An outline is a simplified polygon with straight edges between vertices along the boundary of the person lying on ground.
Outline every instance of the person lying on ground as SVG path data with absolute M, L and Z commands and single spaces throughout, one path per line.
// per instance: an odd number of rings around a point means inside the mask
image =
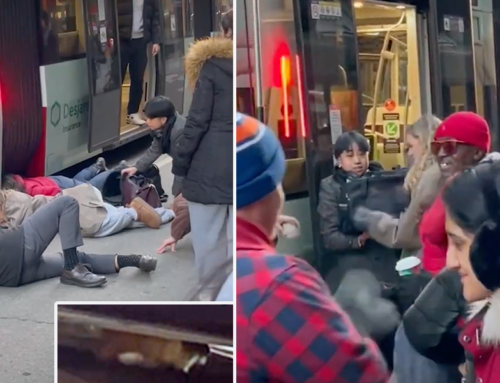
M 150 272 L 156 269 L 157 260 L 148 255 L 87 254 L 77 250 L 83 243 L 79 222 L 79 204 L 74 198 L 67 196 L 61 196 L 50 203 L 40 208 L 20 225 L 13 225 L 4 217 L 0 217 L 0 286 L 7 287 L 16 287 L 51 278 L 60 277 L 61 283 L 65 284 L 91 288 L 101 286 L 106 283 L 106 278 L 96 274 L 109 274 L 118 273 L 123 267 L 136 267 L 145 272 Z M 61 241 L 62 254 L 43 254 L 58 233 Z
M 101 191 L 108 176 L 114 171 L 120 170 L 124 165 L 123 160 L 118 167 L 112 170 L 107 170 L 105 159 L 100 156 L 96 162 L 87 168 L 83 169 L 72 178 L 64 176 L 58 175 L 43 177 L 32 177 L 24 178 L 19 175 L 14 175 L 8 174 L 3 177 L 2 184 L 2 189 L 12 189 L 26 193 L 32 196 L 40 195 L 51 196 L 56 196 L 63 190 L 77 186 L 85 183 L 89 183 Z
M 0 190 L 0 200 L 2 211 L 9 223 L 19 225 L 43 206 L 54 202 L 63 195 L 70 196 L 76 199 L 80 206 L 79 212 L 80 226 L 83 237 L 106 237 L 120 232 L 126 229 L 132 229 L 146 226 L 157 229 L 163 224 L 170 222 L 174 216 L 173 211 L 163 208 L 153 208 L 140 198 L 135 198 L 128 207 L 116 207 L 103 201 L 100 191 L 89 184 L 83 184 L 75 187 L 63 190 L 60 195 L 53 197 L 38 195 L 33 197 L 15 190 Z

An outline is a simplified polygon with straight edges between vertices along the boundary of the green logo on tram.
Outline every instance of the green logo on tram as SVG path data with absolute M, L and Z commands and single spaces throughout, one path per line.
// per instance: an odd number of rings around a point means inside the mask
M 389 123 L 385 124 L 385 135 L 391 137 L 395 137 L 399 136 L 399 126 L 397 123 L 393 122 L 387 122 Z
M 61 108 L 60 104 L 56 101 L 52 106 L 51 108 L 50 115 L 50 120 L 53 126 L 55 127 L 59 124 L 61 117 Z
M 78 101 L 70 103 L 65 103 L 61 105 L 58 101 L 54 102 L 50 110 L 50 121 L 54 128 L 58 126 L 62 120 L 63 126 L 63 132 L 69 131 L 71 130 L 80 128 L 82 124 L 83 119 L 83 123 L 87 117 L 89 110 L 89 102 L 87 101 L 78 100 Z

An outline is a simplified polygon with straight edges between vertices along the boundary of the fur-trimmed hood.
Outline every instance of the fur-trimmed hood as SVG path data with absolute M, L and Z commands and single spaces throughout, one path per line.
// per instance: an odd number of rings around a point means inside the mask
M 212 37 L 210 38 L 202 39 L 195 42 L 190 48 L 185 57 L 185 71 L 189 87 L 193 90 L 203 65 L 209 61 L 218 67 L 232 77 L 233 73 L 233 65 L 232 61 L 233 57 L 233 41 L 230 39 L 218 37 Z
M 481 334 L 481 341 L 483 344 L 492 345 L 496 347 L 500 346 L 500 290 L 497 290 L 489 299 L 477 302 L 471 304 L 468 318 L 471 319 L 479 313 L 486 305 L 490 305 L 482 321 L 483 322 Z

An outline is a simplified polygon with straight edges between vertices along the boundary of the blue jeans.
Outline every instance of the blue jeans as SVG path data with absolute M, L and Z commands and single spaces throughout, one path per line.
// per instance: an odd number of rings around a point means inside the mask
M 48 177 L 56 183 L 61 190 L 72 188 L 87 182 L 101 191 L 107 178 L 112 171 L 110 170 L 104 171 L 98 174 L 98 169 L 92 164 L 91 166 L 82 170 L 72 178 L 67 177 L 63 176 L 50 176 Z
M 145 227 L 143 223 L 137 221 L 137 213 L 133 208 L 117 207 L 104 202 L 104 206 L 107 212 L 107 216 L 98 231 L 94 235 L 95 238 L 107 237 L 120 232 L 124 230 L 129 229 Z M 175 216 L 172 210 L 161 207 L 155 209 L 160 216 L 162 225 L 167 223 L 173 220 Z
M 418 353 L 410 343 L 405 333 L 402 323 L 398 329 L 395 336 L 394 359 L 394 371 L 393 382 L 402 383 L 461 383 L 460 375 L 458 370 L 458 366 L 440 365 Z

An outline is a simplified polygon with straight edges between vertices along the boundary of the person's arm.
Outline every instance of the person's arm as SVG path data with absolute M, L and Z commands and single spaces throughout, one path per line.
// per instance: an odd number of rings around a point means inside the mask
M 463 350 L 458 340 L 458 320 L 464 311 L 465 303 L 462 296 L 462 289 L 460 277 L 455 271 L 445 270 L 432 279 L 414 303 L 406 313 L 403 318 L 404 329 L 410 343 L 420 354 L 438 363 L 451 363 L 460 364 L 463 360 Z
M 191 230 L 189 212 L 188 204 L 186 199 L 182 197 L 182 193 L 174 199 L 172 209 L 175 215 L 174 219 L 171 226 L 171 235 L 177 242 L 186 236 Z
M 309 265 L 297 264 L 280 275 L 259 303 L 249 320 L 250 348 L 247 356 L 252 359 L 252 364 L 261 381 L 278 381 L 284 383 L 333 383 L 338 382 L 361 383 L 385 383 L 389 381 L 387 368 L 375 344 L 370 340 L 359 335 L 348 318 L 329 294 L 328 289 L 317 273 Z
M 151 1 L 153 11 L 151 23 L 151 33 L 152 43 L 155 44 L 160 44 L 162 41 L 161 29 L 160 18 L 160 13 L 158 3 L 156 0 L 152 0 L 154 1 Z
M 197 149 L 202 138 L 208 129 L 212 116 L 214 97 L 213 82 L 209 67 L 205 64 L 202 68 L 194 91 L 191 105 L 183 132 L 176 147 L 175 154 L 173 157 L 172 174 L 179 176 L 186 176 L 190 166 L 193 155 Z
M 418 233 L 418 223 L 421 217 L 416 200 L 412 201 L 406 211 L 401 214 L 398 219 L 386 213 L 378 211 L 374 211 L 361 207 L 357 209 L 353 217 L 354 222 L 357 228 L 368 233 L 373 240 L 389 248 L 400 249 L 419 249 L 421 245 L 420 239 Z
M 151 166 L 163 153 L 161 142 L 159 139 L 154 138 L 152 144 L 147 150 L 139 159 L 136 163 L 134 167 L 136 167 L 139 172 L 144 172 L 148 170 Z
M 350 249 L 357 249 L 361 247 L 357 236 L 344 234 L 340 230 L 339 203 L 338 205 L 339 192 L 331 180 L 326 179 L 321 182 L 319 195 L 318 212 L 320 216 L 320 229 L 325 247 L 330 250 L 339 251 Z

